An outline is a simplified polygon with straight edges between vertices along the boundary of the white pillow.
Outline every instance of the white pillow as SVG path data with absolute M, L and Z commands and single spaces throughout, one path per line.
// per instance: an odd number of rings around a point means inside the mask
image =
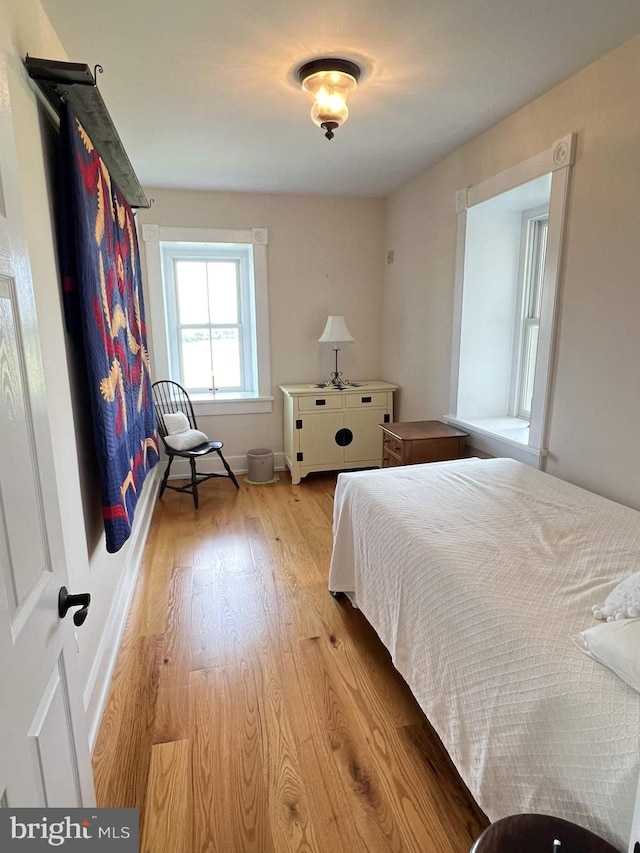
M 583 652 L 609 668 L 633 688 L 640 692 L 640 619 L 624 619 L 594 626 L 571 638 Z
M 174 435 L 185 432 L 190 429 L 190 424 L 188 418 L 182 411 L 180 411 L 173 413 L 168 413 L 163 415 L 164 422 L 167 430 L 168 435 Z
M 209 441 L 208 436 L 200 431 L 193 429 L 188 429 L 177 434 L 167 435 L 165 439 L 166 444 L 173 449 L 179 451 L 188 450 Z
M 596 619 L 611 621 L 621 619 L 640 617 L 640 571 L 627 577 L 616 586 L 609 595 L 603 605 L 597 605 L 592 608 Z

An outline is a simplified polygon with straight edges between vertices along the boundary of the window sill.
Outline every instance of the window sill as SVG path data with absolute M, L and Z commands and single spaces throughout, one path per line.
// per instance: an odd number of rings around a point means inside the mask
M 492 456 L 513 458 L 524 463 L 538 467 L 542 458 L 546 455 L 546 450 L 529 446 L 529 423 L 523 419 L 510 417 L 494 418 L 480 418 L 467 420 L 450 416 L 443 416 L 444 421 L 469 433 L 471 446 Z
M 207 394 L 192 394 L 191 399 L 196 415 L 200 416 L 215 415 L 271 413 L 273 409 L 273 396 L 252 396 L 247 394 L 219 393 L 214 396 Z

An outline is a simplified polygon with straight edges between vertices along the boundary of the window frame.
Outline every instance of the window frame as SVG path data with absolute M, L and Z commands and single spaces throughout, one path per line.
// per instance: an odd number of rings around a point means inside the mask
M 511 415 L 530 422 L 532 409 L 526 407 L 523 397 L 527 381 L 527 329 L 536 326 L 539 334 L 544 270 L 544 261 L 548 236 L 548 205 L 523 211 L 522 218 L 519 281 L 519 305 L 517 326 L 514 337 L 514 348 L 511 405 Z
M 543 468 L 548 438 L 548 413 L 550 402 L 558 292 L 561 266 L 561 255 L 571 167 L 575 157 L 577 134 L 570 133 L 555 142 L 547 149 L 527 160 L 478 184 L 458 190 L 455 196 L 455 210 L 457 217 L 457 234 L 449 414 L 442 417 L 446 421 L 463 428 L 470 434 L 473 447 L 496 456 L 507 456 Z M 547 174 L 551 174 L 551 190 L 549 204 L 549 221 L 535 377 L 530 421 L 524 437 L 521 430 L 518 439 L 508 437 L 512 430 L 478 425 L 457 416 L 459 369 L 461 341 L 467 209 Z
M 240 379 L 240 385 L 218 388 L 218 393 L 255 392 L 256 377 L 254 352 L 255 346 L 254 323 L 252 307 L 254 288 L 253 257 L 246 244 L 187 244 L 161 241 L 163 280 L 167 310 L 167 337 L 171 374 L 180 376 L 179 382 L 192 394 L 203 394 L 211 390 L 210 386 L 194 388 L 188 385 L 184 374 L 183 351 L 180 341 L 182 329 L 200 329 L 233 328 L 238 330 Z M 237 323 L 182 323 L 180 316 L 176 268 L 177 263 L 190 261 L 207 263 L 214 262 L 234 262 L 237 268 L 236 279 L 236 291 L 238 314 Z M 216 373 L 215 366 L 211 374 Z M 169 330 L 175 330 L 172 335 Z
M 255 379 L 254 388 L 216 392 L 209 390 L 190 392 L 196 414 L 243 414 L 271 412 L 273 407 L 270 366 L 267 261 L 268 232 L 263 228 L 241 229 L 216 229 L 167 227 L 144 223 L 140 228 L 145 248 L 145 256 L 149 289 L 149 310 L 152 332 L 152 360 L 155 376 L 176 378 L 171 366 L 176 363 L 176 352 L 180 349 L 177 337 L 177 307 L 175 295 L 175 282 L 166 288 L 163 276 L 163 245 L 179 244 L 184 251 L 189 252 L 189 244 L 195 256 L 204 246 L 237 247 L 241 244 L 246 246 L 246 255 L 253 265 L 253 280 L 244 289 L 244 313 L 252 328 L 253 345 L 245 349 L 246 366 L 253 372 Z

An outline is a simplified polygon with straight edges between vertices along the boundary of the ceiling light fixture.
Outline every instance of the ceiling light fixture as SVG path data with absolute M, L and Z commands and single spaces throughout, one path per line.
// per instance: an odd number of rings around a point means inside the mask
M 334 136 L 334 131 L 347 120 L 349 113 L 346 102 L 347 96 L 356 89 L 361 72 L 359 66 L 348 60 L 337 58 L 321 58 L 304 63 L 298 70 L 298 78 L 303 89 L 311 94 L 314 102 L 311 111 L 311 116 L 314 123 L 326 131 L 325 135 L 330 141 Z

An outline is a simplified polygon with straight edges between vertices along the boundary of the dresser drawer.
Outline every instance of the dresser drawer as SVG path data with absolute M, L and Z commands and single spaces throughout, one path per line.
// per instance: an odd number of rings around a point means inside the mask
M 383 455 L 385 455 L 389 452 L 396 455 L 400 458 L 402 456 L 403 448 L 403 442 L 395 437 L 386 433 L 383 433 Z
M 315 396 L 302 396 L 298 398 L 298 409 L 300 412 L 309 411 L 315 411 L 338 410 L 343 408 L 343 397 L 335 394 L 321 395 Z
M 345 404 L 346 408 L 361 408 L 366 406 L 379 407 L 386 407 L 388 403 L 388 394 L 385 392 L 379 392 L 367 393 L 364 390 L 362 393 L 345 395 Z
M 394 454 L 388 451 L 388 449 L 383 449 L 382 467 L 385 468 L 394 467 L 403 465 L 402 459 Z

